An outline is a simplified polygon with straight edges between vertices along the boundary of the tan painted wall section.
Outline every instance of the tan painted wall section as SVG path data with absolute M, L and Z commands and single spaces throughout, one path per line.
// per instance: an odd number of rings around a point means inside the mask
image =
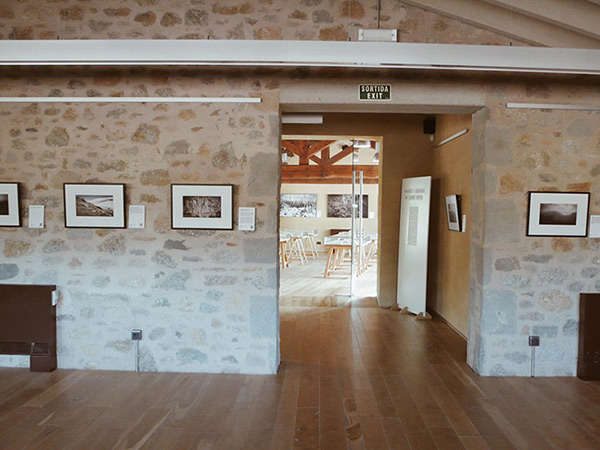
M 428 291 L 428 308 L 439 314 L 466 337 L 468 330 L 470 238 L 469 220 L 471 215 L 471 138 L 470 132 L 441 147 L 434 148 L 432 152 L 432 195 L 429 264 Z M 467 225 L 466 232 L 462 233 L 447 230 L 445 196 L 455 194 L 461 195 L 462 214 L 467 215 Z M 466 128 L 471 128 L 471 117 L 467 115 L 445 115 L 437 117 L 436 143 Z

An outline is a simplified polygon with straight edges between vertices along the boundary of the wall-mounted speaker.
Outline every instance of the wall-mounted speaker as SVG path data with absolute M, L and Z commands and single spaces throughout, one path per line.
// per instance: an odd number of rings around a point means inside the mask
M 434 118 L 428 118 L 423 120 L 423 133 L 426 134 L 431 135 L 435 134 L 436 130 L 436 119 Z

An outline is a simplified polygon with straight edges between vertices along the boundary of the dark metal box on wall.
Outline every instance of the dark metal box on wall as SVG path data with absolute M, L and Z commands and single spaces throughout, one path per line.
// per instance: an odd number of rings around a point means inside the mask
M 579 342 L 578 353 L 577 376 L 582 379 L 587 380 L 600 380 L 600 293 L 581 293 L 580 298 L 579 323 Z
M 30 371 L 35 372 L 51 372 L 57 368 L 56 321 L 56 307 L 54 299 L 56 286 L 52 285 L 22 285 L 0 284 L 0 354 L 17 355 L 30 355 Z

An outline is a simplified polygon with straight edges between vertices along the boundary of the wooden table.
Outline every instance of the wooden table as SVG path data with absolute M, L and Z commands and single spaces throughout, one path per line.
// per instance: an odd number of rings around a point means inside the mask
M 346 254 L 352 254 L 352 246 L 349 239 L 340 239 L 339 242 L 333 242 L 324 245 L 328 248 L 328 255 L 324 273 L 324 277 L 329 277 L 337 270 L 339 270 L 345 258 Z M 362 247 L 358 245 L 356 247 L 356 258 L 357 268 L 356 273 L 358 277 L 367 270 L 368 265 L 368 261 L 371 255 L 367 256 L 366 246 L 374 242 L 370 239 L 364 239 Z M 358 252 L 362 252 L 360 259 L 358 257 Z
M 326 244 L 328 251 L 328 255 L 326 264 L 325 268 L 324 277 L 328 277 L 332 275 L 334 271 L 338 270 L 343 262 L 346 253 L 349 252 L 351 253 L 351 244 L 336 243 L 338 244 Z

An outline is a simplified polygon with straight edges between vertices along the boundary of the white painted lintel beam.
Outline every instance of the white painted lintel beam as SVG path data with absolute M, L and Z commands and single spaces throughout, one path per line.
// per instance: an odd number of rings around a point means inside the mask
M 42 66 L 46 65 L 63 66 L 83 65 L 88 66 L 122 65 L 133 66 L 209 66 L 270 67 L 341 67 L 364 68 L 490 71 L 587 74 L 600 75 L 600 50 L 491 46 L 361 42 L 219 40 L 51 40 L 33 41 L 0 41 L 0 66 Z
M 255 97 L 0 97 L 0 103 L 261 103 L 261 98 Z

